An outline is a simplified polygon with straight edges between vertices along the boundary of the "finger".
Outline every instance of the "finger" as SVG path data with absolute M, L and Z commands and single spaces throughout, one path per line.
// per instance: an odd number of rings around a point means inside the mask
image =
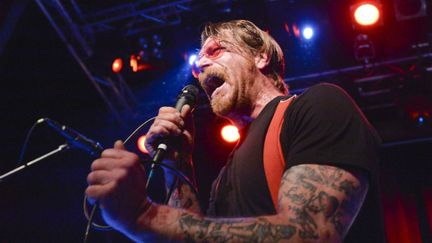
M 105 170 L 98 170 L 91 172 L 87 177 L 87 181 L 89 185 L 103 185 L 108 183 L 112 180 L 111 175 L 111 173 Z
M 119 165 L 121 162 L 119 159 L 115 158 L 99 158 L 92 163 L 91 168 L 92 171 L 102 170 L 109 171 L 115 168 L 119 167 Z
M 165 107 L 161 107 L 159 110 L 159 114 L 157 115 L 168 113 L 173 113 L 178 112 L 174 107 L 170 107 L 166 106 Z
M 123 141 L 119 140 L 117 140 L 114 144 L 114 149 L 125 150 L 127 149 L 125 147 Z
M 192 134 L 194 134 L 195 126 L 194 128 L 193 114 L 192 109 L 189 105 L 185 105 L 182 109 L 182 112 L 181 112 L 183 120 L 184 120 L 185 124 L 183 132 L 184 133 L 188 131 Z
M 107 196 L 112 192 L 116 182 L 112 181 L 108 183 L 103 185 L 91 185 L 86 188 L 85 193 L 89 199 L 93 201 L 94 200 L 100 201 L 102 198 Z
M 130 152 L 124 149 L 110 148 L 112 149 L 106 149 L 102 152 L 101 157 L 104 158 L 111 158 L 120 159 L 126 156 L 132 152 Z
M 159 114 L 156 119 L 155 122 L 156 123 L 161 120 L 164 120 L 169 121 L 175 124 L 180 127 L 182 127 L 184 126 L 184 122 L 180 114 L 180 112 L 176 111 L 174 112 Z
M 168 131 L 168 134 L 163 134 L 166 135 L 179 135 L 182 131 L 182 127 L 181 127 L 177 124 L 170 121 L 164 120 L 156 120 L 154 124 L 153 130 L 155 134 L 159 134 L 159 129 L 162 131 Z
M 190 105 L 187 104 L 183 106 L 180 113 L 181 113 L 181 117 L 184 119 L 188 117 L 191 113 L 191 109 L 192 110 Z

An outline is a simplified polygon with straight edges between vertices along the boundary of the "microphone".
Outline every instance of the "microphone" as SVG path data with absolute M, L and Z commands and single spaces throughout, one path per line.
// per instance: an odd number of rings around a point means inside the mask
M 41 122 L 45 121 L 48 125 L 65 138 L 68 142 L 68 143 L 74 147 L 85 150 L 87 152 L 91 155 L 97 157 L 102 153 L 103 149 L 103 148 L 99 143 L 88 138 L 76 131 L 64 125 L 62 125 L 55 121 L 48 118 L 42 118 L 37 122 Z
M 177 111 L 181 112 L 181 110 L 184 105 L 188 105 L 192 108 L 196 107 L 195 106 L 199 90 L 196 86 L 192 85 L 187 85 L 182 89 L 180 93 L 177 97 L 177 101 L 175 107 Z M 165 139 L 158 145 L 157 150 L 153 158 L 153 162 L 157 163 L 162 161 L 164 157 L 165 153 L 168 149 L 168 145 L 167 139 Z

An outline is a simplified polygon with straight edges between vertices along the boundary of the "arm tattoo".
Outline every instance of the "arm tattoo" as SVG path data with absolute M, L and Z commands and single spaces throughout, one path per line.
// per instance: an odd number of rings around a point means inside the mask
M 182 239 L 189 242 L 289 242 L 314 241 L 318 240 L 323 242 L 336 241 L 341 241 L 358 212 L 367 191 L 367 181 L 360 173 L 357 175 L 336 167 L 312 164 L 305 164 L 292 167 L 285 172 L 282 178 L 278 198 L 279 206 L 277 214 L 252 218 L 208 218 L 183 210 L 179 211 L 169 207 L 155 207 L 159 212 L 151 211 L 146 218 L 152 226 L 169 236 L 178 239 Z M 172 226 L 176 228 L 168 230 Z
M 174 191 L 169 200 L 168 205 L 178 208 L 182 208 L 196 213 L 200 213 L 201 211 L 200 205 L 196 195 L 193 192 L 189 185 L 185 184 L 181 182 L 178 182 L 178 186 Z
M 362 203 L 367 190 L 367 181 L 360 176 L 356 177 L 344 170 L 336 167 L 321 165 L 304 164 L 296 166 L 286 171 L 283 176 L 279 196 L 279 211 L 289 210 L 289 222 L 296 226 L 298 230 L 299 237 L 303 239 L 319 239 L 319 229 L 318 225 L 322 226 L 323 221 L 333 227 L 336 232 L 343 238 L 356 215 Z
M 253 219 L 204 219 L 200 217 L 186 213 L 182 213 L 179 221 L 180 227 L 185 236 L 186 241 L 191 242 L 199 241 L 210 242 L 225 242 L 229 241 L 236 242 L 278 242 L 278 241 L 291 239 L 296 234 L 296 229 L 294 226 L 285 224 L 274 224 L 264 217 Z

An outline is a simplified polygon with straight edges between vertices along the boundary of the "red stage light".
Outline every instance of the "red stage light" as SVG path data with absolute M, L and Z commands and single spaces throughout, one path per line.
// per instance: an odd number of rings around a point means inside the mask
M 353 9 L 353 13 L 354 19 L 356 23 L 362 26 L 368 26 L 373 25 L 377 23 L 380 17 L 380 9 L 378 4 L 372 3 L 363 3 L 356 5 Z
M 227 125 L 223 127 L 221 131 L 222 138 L 226 141 L 231 143 L 239 140 L 240 136 L 238 129 L 238 128 L 232 125 Z
M 293 24 L 292 29 L 293 27 L 293 32 L 295 37 L 300 38 L 301 32 L 300 34 L 300 30 L 296 24 Z
M 112 70 L 114 73 L 118 73 L 122 70 L 123 66 L 123 62 L 121 58 L 117 58 L 113 61 L 112 66 Z
M 130 60 L 130 67 L 131 67 L 133 72 L 136 72 L 145 70 L 149 70 L 154 69 L 154 67 L 148 63 L 145 62 L 141 56 L 141 52 L 140 55 L 131 55 Z
M 146 135 L 142 135 L 137 141 L 137 145 L 139 150 L 143 153 L 147 154 L 149 153 L 145 147 L 145 145 Z

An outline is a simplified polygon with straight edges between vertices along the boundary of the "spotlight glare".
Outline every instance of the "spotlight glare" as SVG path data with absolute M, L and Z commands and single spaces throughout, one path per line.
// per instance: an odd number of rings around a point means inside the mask
M 356 22 L 360 25 L 365 26 L 369 26 L 374 24 L 378 21 L 380 16 L 380 12 L 377 6 L 373 4 L 369 3 L 365 3 L 358 6 L 354 11 L 354 18 Z
M 121 58 L 117 58 L 113 61 L 112 66 L 112 70 L 114 73 L 118 73 L 122 70 L 123 66 L 123 62 Z
M 308 40 L 312 38 L 314 34 L 314 32 L 312 28 L 310 27 L 305 27 L 302 32 L 303 37 Z
M 424 123 L 424 119 L 421 115 L 418 119 L 418 121 L 421 125 L 422 124 Z
M 147 154 L 149 153 L 145 147 L 145 145 L 146 135 L 142 135 L 137 141 L 137 145 L 139 150 L 143 153 Z
M 238 141 L 240 137 L 240 135 L 237 127 L 232 125 L 227 125 L 223 127 L 221 131 L 221 134 L 224 140 L 230 143 L 232 143 Z
M 188 61 L 190 66 L 191 64 L 191 66 L 194 65 L 197 59 L 197 55 L 196 54 L 192 54 L 191 56 L 190 54 Z

